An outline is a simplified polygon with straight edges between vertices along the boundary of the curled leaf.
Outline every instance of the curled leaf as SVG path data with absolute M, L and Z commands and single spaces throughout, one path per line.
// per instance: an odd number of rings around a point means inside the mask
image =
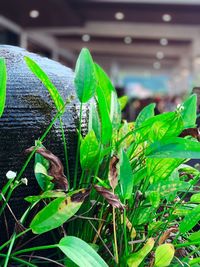
M 109 170 L 109 176 L 108 178 L 111 186 L 113 190 L 115 189 L 118 183 L 118 177 L 117 179 L 118 175 L 117 170 L 117 165 L 119 161 L 119 158 L 118 157 L 114 155 L 111 159 L 110 161 Z
M 171 233 L 175 233 L 178 232 L 178 227 L 174 226 L 175 227 L 172 227 L 168 229 L 163 233 L 159 239 L 159 240 L 158 244 L 161 245 L 162 244 L 170 237 Z
M 125 206 L 124 206 L 116 195 L 107 189 L 101 186 L 95 185 L 94 186 L 95 190 L 106 199 L 108 203 L 112 206 L 116 208 L 119 208 L 120 210 L 124 210 Z
M 191 137 L 198 139 L 196 140 L 200 141 L 200 133 L 198 128 L 186 128 L 188 129 L 184 129 L 179 136 L 180 137 L 193 136 Z
M 64 174 L 64 169 L 62 163 L 58 157 L 44 147 L 41 147 L 37 149 L 36 152 L 37 153 L 41 155 L 50 162 L 50 166 L 48 171 L 48 175 L 52 176 L 54 178 L 53 181 L 54 182 L 57 184 L 58 188 L 62 189 L 66 191 L 68 190 L 68 182 L 66 177 Z M 36 147 L 31 147 L 27 149 L 26 148 L 25 153 L 31 153 L 35 148 Z

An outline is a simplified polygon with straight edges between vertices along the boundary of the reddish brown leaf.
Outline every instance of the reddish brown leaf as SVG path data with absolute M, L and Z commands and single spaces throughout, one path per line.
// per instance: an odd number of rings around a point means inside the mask
M 176 226 L 172 227 L 165 231 L 159 239 L 159 240 L 158 244 L 161 245 L 162 244 L 170 237 L 171 233 L 175 233 L 178 232 L 178 228 L 179 227 Z
M 50 167 L 47 174 L 55 178 L 51 181 L 57 184 L 58 188 L 62 189 L 66 191 L 68 190 L 68 182 L 66 177 L 64 174 L 64 169 L 62 163 L 58 157 L 56 156 L 51 152 L 45 148 L 38 148 L 36 151 L 36 153 L 40 154 L 50 162 Z M 36 147 L 31 147 L 27 149 L 26 148 L 25 153 L 29 153 L 33 151 L 35 148 Z
M 200 133 L 198 128 L 190 128 L 183 130 L 179 136 L 182 137 L 191 136 L 195 138 L 199 141 L 200 141 Z
M 119 208 L 120 210 L 124 210 L 125 206 L 121 203 L 118 197 L 113 193 L 104 187 L 96 185 L 94 185 L 95 190 L 106 199 L 109 204 L 116 208 Z
M 117 165 L 119 161 L 119 158 L 118 157 L 114 155 L 111 159 L 110 161 L 109 170 L 109 178 L 108 176 L 110 184 L 113 190 L 115 189 L 118 183 L 118 180 L 117 175 L 118 177 L 117 169 Z

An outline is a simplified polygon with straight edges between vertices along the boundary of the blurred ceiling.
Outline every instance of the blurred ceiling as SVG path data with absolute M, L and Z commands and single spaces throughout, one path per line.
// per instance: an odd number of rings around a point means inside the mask
M 76 56 L 83 46 L 87 46 L 91 51 L 96 59 L 102 63 L 106 69 L 114 62 L 118 62 L 122 66 L 134 66 L 132 65 L 160 68 L 158 63 L 162 63 L 162 68 L 170 71 L 173 68 L 182 60 L 183 56 L 190 54 L 191 47 L 200 35 L 200 0 L 125 0 L 121 1 L 117 0 L 48 0 L 44 1 L 38 0 L 1 0 L 0 12 L 3 17 L 7 18 L 21 27 L 28 34 L 30 38 L 37 34 L 38 38 L 48 37 L 49 42 L 52 40 L 56 45 L 57 49 L 65 53 Z

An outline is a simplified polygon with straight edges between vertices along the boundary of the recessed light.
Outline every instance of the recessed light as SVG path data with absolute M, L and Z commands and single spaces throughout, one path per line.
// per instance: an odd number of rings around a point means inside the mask
M 39 17 L 39 11 L 37 10 L 32 10 L 29 12 L 29 16 L 32 18 L 36 18 Z
M 163 47 L 164 46 L 168 45 L 168 40 L 166 38 L 162 38 L 160 39 L 160 43 Z
M 82 41 L 87 42 L 91 41 L 90 40 L 90 35 L 89 34 L 86 34 L 82 35 Z
M 120 12 L 116 12 L 115 15 L 116 20 L 123 20 L 124 18 L 124 13 Z
M 170 22 L 172 18 L 170 14 L 163 14 L 162 19 L 164 22 Z
M 157 59 L 161 59 L 160 60 L 164 58 L 164 53 L 162 51 L 158 51 L 156 54 Z
M 127 44 L 131 44 L 132 42 L 132 38 L 130 36 L 126 36 L 124 39 L 124 43 Z
M 158 69 L 157 70 L 161 68 L 161 66 L 160 62 L 157 61 L 153 63 L 153 64 L 154 69 Z

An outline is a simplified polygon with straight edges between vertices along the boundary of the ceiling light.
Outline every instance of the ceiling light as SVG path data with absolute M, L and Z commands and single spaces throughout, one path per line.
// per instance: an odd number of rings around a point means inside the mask
M 164 53 L 162 51 L 158 51 L 156 54 L 157 59 L 161 59 L 160 60 L 164 58 Z
M 126 36 L 124 39 L 124 43 L 127 44 L 131 44 L 132 42 L 132 38 L 130 36 Z
M 82 41 L 87 42 L 91 41 L 90 40 L 90 35 L 89 34 L 86 34 L 82 35 Z
M 164 46 L 168 45 L 168 40 L 166 38 L 162 38 L 160 39 L 160 43 L 163 47 Z
M 163 14 L 162 19 L 164 22 L 170 22 L 172 18 L 170 14 Z
M 158 69 L 156 70 L 160 69 L 161 65 L 160 62 L 154 62 L 153 65 L 154 69 Z
M 37 10 L 32 10 L 29 12 L 29 16 L 32 18 L 36 18 L 39 17 L 39 11 Z
M 116 12 L 115 15 L 116 20 L 123 20 L 124 18 L 124 13 L 120 12 Z

